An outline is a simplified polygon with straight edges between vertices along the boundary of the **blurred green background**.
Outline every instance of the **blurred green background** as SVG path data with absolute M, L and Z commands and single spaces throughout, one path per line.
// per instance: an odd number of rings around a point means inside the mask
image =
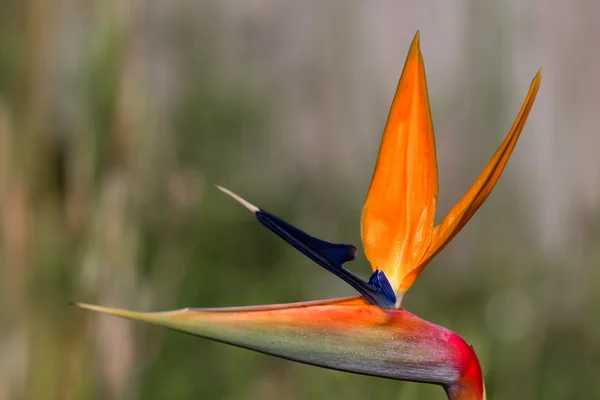
M 217 182 L 323 239 L 359 244 L 359 218 L 389 106 L 412 37 L 419 28 L 428 77 L 440 167 L 440 219 L 475 179 L 512 124 L 530 81 L 541 64 L 544 69 L 542 86 L 523 136 L 492 197 L 450 246 L 430 265 L 405 299 L 405 307 L 417 315 L 453 329 L 475 346 L 483 366 L 489 399 L 600 399 L 600 71 L 598 51 L 600 3 L 592 0 L 503 1 L 453 0 L 403 2 L 232 0 L 129 0 L 80 1 L 1 0 L 0 15 L 0 399 L 443 399 L 443 391 L 436 387 L 352 375 L 305 366 L 154 327 L 87 313 L 67 306 L 73 300 L 144 310 L 277 303 L 353 295 L 352 290 L 265 230 L 244 209 L 212 187 Z M 371 270 L 363 256 L 348 267 L 366 278 Z

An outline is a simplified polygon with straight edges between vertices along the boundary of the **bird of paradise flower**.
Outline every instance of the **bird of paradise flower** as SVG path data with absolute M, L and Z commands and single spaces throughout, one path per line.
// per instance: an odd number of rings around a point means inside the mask
M 314 261 L 351 285 L 361 296 L 357 297 L 290 304 L 211 309 L 187 308 L 173 311 L 145 313 L 77 303 L 82 308 L 159 325 L 218 341 L 304 363 L 337 370 L 395 379 L 442 385 L 449 399 L 480 400 L 486 397 L 481 368 L 473 348 L 454 332 L 413 315 L 402 307 L 402 298 L 429 262 L 451 241 L 488 197 L 504 168 L 524 126 L 540 85 L 541 71 L 534 78 L 521 109 L 507 136 L 473 185 L 439 225 L 434 225 L 438 187 L 438 179 L 433 128 L 427 91 L 425 71 L 417 33 L 411 45 L 386 124 L 371 184 L 362 210 L 361 233 L 364 250 L 374 272 L 366 282 L 344 268 L 343 264 L 354 259 L 357 249 L 353 245 L 329 243 L 311 236 L 274 215 L 253 205 L 227 189 L 217 186 L 254 213 L 258 221 Z

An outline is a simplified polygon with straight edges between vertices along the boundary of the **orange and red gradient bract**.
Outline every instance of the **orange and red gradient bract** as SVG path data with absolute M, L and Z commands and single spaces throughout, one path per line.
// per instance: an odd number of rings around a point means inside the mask
M 365 283 L 341 266 L 354 258 L 355 246 L 329 243 L 310 236 L 275 216 L 264 211 L 224 188 L 219 188 L 234 198 L 255 214 L 260 222 L 316 262 L 357 289 L 364 297 L 278 305 L 214 309 L 185 309 L 166 312 L 144 313 L 76 303 L 82 308 L 159 325 L 218 341 L 308 364 L 355 373 L 441 385 L 450 400 L 483 400 L 486 396 L 480 364 L 472 348 L 459 336 L 447 329 L 419 318 L 401 307 L 402 297 L 431 259 L 442 250 L 469 220 L 489 195 L 503 170 L 522 130 L 539 88 L 542 73 L 535 76 L 523 105 L 508 135 L 473 185 L 438 226 L 434 226 L 438 188 L 438 179 L 433 127 L 428 97 L 424 66 L 417 33 L 411 45 L 386 124 L 373 177 L 362 212 L 361 232 L 364 249 L 377 278 Z M 391 307 L 385 302 L 391 298 Z
M 307 364 L 338 370 L 387 378 L 442 385 L 452 399 L 479 400 L 483 398 L 484 388 L 480 366 L 474 351 L 465 341 L 452 331 L 424 320 L 404 310 L 385 310 L 369 303 L 362 297 L 278 305 L 212 309 L 196 309 L 190 308 L 167 312 L 143 313 L 83 304 L 76 304 L 82 308 L 155 324 L 214 340 Z

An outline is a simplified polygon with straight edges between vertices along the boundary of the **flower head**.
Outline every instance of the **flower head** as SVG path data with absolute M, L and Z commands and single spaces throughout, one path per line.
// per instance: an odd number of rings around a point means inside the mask
M 359 292 L 363 297 L 282 305 L 216 309 L 187 309 L 155 313 L 143 313 L 78 303 L 79 307 L 163 326 L 226 343 L 317 366 L 362 374 L 441 385 L 451 400 L 483 400 L 486 396 L 480 364 L 472 347 L 455 333 L 414 316 L 400 307 L 403 294 L 409 289 L 428 262 L 443 249 L 468 221 L 485 200 L 495 185 L 512 151 L 527 118 L 540 84 L 540 72 L 534 79 L 524 103 L 508 135 L 473 185 L 439 225 L 434 226 L 438 187 L 434 137 L 426 86 L 425 71 L 416 33 L 391 107 L 373 177 L 362 212 L 361 231 L 364 249 L 374 271 L 369 280 L 365 282 L 344 268 L 342 264 L 354 260 L 357 249 L 353 245 L 332 243 L 315 238 L 272 214 L 253 205 L 225 188 L 218 188 L 238 201 L 253 213 L 258 221 L 312 260 L 345 281 Z

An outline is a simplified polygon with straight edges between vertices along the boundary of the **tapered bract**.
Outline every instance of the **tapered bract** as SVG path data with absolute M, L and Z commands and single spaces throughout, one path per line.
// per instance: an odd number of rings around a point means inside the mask
M 281 305 L 216 309 L 198 309 L 190 308 L 166 312 L 143 313 L 83 304 L 75 304 L 83 308 L 150 323 L 291 360 L 332 369 L 368 375 L 442 385 L 449 393 L 453 391 L 465 393 L 465 387 L 480 397 L 453 397 L 464 399 L 482 399 L 483 383 L 478 361 L 473 351 L 458 335 L 447 329 L 424 320 L 404 310 L 385 310 L 369 304 L 363 297 Z

